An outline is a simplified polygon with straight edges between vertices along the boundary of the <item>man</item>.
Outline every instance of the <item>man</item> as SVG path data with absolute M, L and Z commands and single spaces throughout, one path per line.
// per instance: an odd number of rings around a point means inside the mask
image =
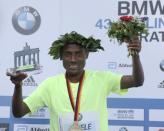
M 110 71 L 103 72 L 101 71 L 92 71 L 84 69 L 86 60 L 88 58 L 89 52 L 95 52 L 99 49 L 103 50 L 100 44 L 100 40 L 96 40 L 92 37 L 87 38 L 75 32 L 71 32 L 66 34 L 62 36 L 52 44 L 49 53 L 55 59 L 60 58 L 66 71 L 64 74 L 60 74 L 56 76 L 51 77 L 42 82 L 36 90 L 28 97 L 24 101 L 22 98 L 22 80 L 28 76 L 26 74 L 18 72 L 16 75 L 8 74 L 15 85 L 14 95 L 13 93 L 12 107 L 13 113 L 15 117 L 21 117 L 30 112 L 35 112 L 39 108 L 45 106 L 49 107 L 50 115 L 50 130 L 53 131 L 70 131 L 77 130 L 104 131 L 108 131 L 108 116 L 107 111 L 106 98 L 111 92 L 120 94 L 124 94 L 128 88 L 142 86 L 144 80 L 144 76 L 142 67 L 139 56 L 139 53 L 141 49 L 141 44 L 138 38 L 133 39 L 128 45 L 128 50 L 135 52 L 132 56 L 132 60 L 133 68 L 132 75 L 122 75 L 110 72 Z

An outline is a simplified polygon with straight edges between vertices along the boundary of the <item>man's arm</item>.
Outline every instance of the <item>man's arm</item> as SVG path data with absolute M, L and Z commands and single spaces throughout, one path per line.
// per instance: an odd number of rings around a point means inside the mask
M 30 110 L 27 105 L 23 102 L 22 93 L 22 80 L 26 78 L 27 76 L 26 74 L 22 73 L 17 73 L 16 75 L 8 74 L 6 75 L 10 76 L 10 79 L 15 86 L 14 91 L 13 97 L 12 100 L 12 111 L 14 116 L 17 117 L 21 117 L 25 115 L 30 112 Z
M 140 61 L 139 53 L 141 49 L 141 44 L 139 40 L 138 39 L 134 39 L 130 44 L 129 42 L 128 49 L 138 52 L 138 54 L 137 55 L 133 55 L 132 58 L 132 67 L 133 67 L 132 71 L 132 75 L 124 75 L 121 80 L 121 89 L 129 89 L 127 88 L 142 86 L 144 81 L 144 74 L 141 62 Z

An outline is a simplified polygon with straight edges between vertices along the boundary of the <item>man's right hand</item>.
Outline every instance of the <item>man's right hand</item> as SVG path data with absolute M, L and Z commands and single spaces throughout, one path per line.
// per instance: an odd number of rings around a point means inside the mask
M 26 78 L 27 78 L 28 75 L 25 73 L 21 72 L 17 72 L 13 74 L 9 72 L 7 72 L 6 75 L 9 76 L 10 76 L 10 80 L 11 80 L 13 84 L 17 85 L 21 85 L 23 80 Z

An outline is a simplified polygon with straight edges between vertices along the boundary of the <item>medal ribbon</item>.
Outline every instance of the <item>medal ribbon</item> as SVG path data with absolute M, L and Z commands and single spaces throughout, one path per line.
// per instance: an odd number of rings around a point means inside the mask
M 70 100 L 71 105 L 74 112 L 74 121 L 78 121 L 78 117 L 80 108 L 80 103 L 82 88 L 83 84 L 84 74 L 85 73 L 84 71 L 81 77 L 80 76 L 80 81 L 79 82 L 77 96 L 76 100 L 76 104 L 75 106 L 74 101 L 71 87 L 70 82 L 69 78 L 68 80 L 66 76 L 66 78 L 67 88 Z

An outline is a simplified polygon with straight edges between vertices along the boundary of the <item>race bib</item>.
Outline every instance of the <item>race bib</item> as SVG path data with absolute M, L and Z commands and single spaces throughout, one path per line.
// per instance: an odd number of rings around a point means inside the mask
M 100 117 L 98 112 L 82 112 L 84 113 L 80 113 L 79 120 L 79 126 L 82 130 L 86 131 L 84 130 L 89 131 L 99 131 L 100 129 Z M 60 131 L 69 131 L 70 128 L 74 122 L 74 113 L 68 113 L 64 115 L 60 115 L 59 118 L 59 125 Z

